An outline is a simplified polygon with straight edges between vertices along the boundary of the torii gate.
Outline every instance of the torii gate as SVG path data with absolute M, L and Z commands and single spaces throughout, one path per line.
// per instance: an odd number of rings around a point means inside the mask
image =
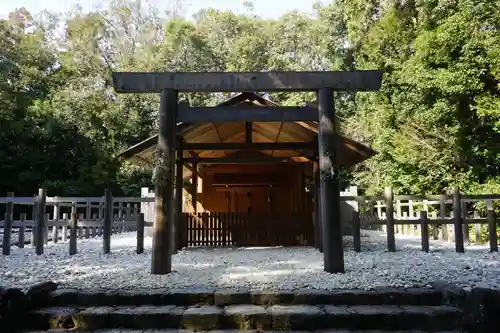
M 249 122 L 318 121 L 318 149 L 320 180 L 319 197 L 316 214 L 319 218 L 324 257 L 324 271 L 331 273 L 344 273 L 343 245 L 340 218 L 340 194 L 338 166 L 336 155 L 334 91 L 377 91 L 381 88 L 382 71 L 349 71 L 335 72 L 326 71 L 322 72 L 163 72 L 156 73 L 120 72 L 113 73 L 114 87 L 117 93 L 161 93 L 159 120 L 158 150 L 159 166 L 155 187 L 156 216 L 153 228 L 152 274 L 167 274 L 171 272 L 171 258 L 175 243 L 174 230 L 179 221 L 174 214 L 180 200 L 179 194 L 182 184 L 175 184 L 174 180 L 176 140 L 176 123 L 181 122 L 185 123 L 208 122 Z M 317 91 L 318 107 L 239 108 L 215 107 L 178 107 L 178 92 L 265 92 L 285 91 Z M 183 157 L 179 156 L 178 161 L 182 169 Z M 177 195 L 174 203 L 174 185 Z

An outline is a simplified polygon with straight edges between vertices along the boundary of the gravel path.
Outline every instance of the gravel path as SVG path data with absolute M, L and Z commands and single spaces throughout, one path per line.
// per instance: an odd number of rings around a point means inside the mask
M 173 273 L 168 275 L 150 275 L 151 247 L 151 237 L 145 240 L 146 252 L 140 255 L 135 254 L 135 233 L 112 235 L 112 253 L 107 255 L 101 254 L 102 240 L 98 238 L 78 241 L 78 255 L 68 256 L 68 243 L 49 244 L 43 256 L 36 256 L 32 247 L 28 246 L 24 249 L 12 248 L 12 255 L 0 258 L 0 285 L 24 288 L 41 281 L 52 280 L 66 287 L 82 289 L 96 288 L 109 289 L 155 288 L 232 287 L 245 287 L 256 290 L 293 290 L 299 288 L 330 289 L 339 288 L 353 288 L 368 289 L 380 286 L 426 286 L 429 282 L 440 280 L 456 283 L 465 288 L 477 286 L 500 289 L 500 254 L 490 253 L 485 245 L 468 247 L 465 254 L 454 253 L 452 244 L 431 242 L 431 253 L 425 253 L 419 250 L 419 239 L 398 239 L 398 253 L 387 253 L 384 234 L 366 231 L 367 237 L 362 237 L 363 253 L 352 252 L 352 239 L 346 238 L 345 262 L 346 274 L 328 274 L 323 271 L 323 255 L 311 248 L 255 248 L 191 249 L 180 252 L 173 257 Z

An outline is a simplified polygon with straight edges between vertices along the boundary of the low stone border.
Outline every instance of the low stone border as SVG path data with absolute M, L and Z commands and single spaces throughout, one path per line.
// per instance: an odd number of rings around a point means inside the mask
M 497 323 L 500 312 L 500 290 L 477 288 L 467 291 L 444 281 L 438 281 L 431 284 L 432 288 L 412 288 L 408 289 L 394 288 L 377 288 L 371 291 L 355 290 L 346 290 L 328 291 L 303 289 L 292 292 L 250 292 L 244 289 L 236 290 L 195 289 L 177 290 L 169 289 L 117 291 L 82 291 L 63 289 L 57 289 L 57 284 L 52 282 L 45 282 L 34 285 L 25 293 L 19 289 L 0 287 L 0 327 L 13 332 L 21 328 L 23 315 L 32 310 L 48 306 L 74 304 L 84 306 L 113 304 L 118 305 L 157 304 L 198 305 L 213 305 L 224 306 L 236 304 L 275 305 L 284 304 L 304 305 L 325 304 L 388 304 L 442 304 L 455 306 L 463 310 L 466 317 L 466 329 L 471 333 L 498 333 Z
M 445 281 L 438 281 L 431 284 L 435 288 L 441 291 L 443 295 L 443 304 L 455 306 L 463 310 L 464 312 L 468 333 L 498 333 L 500 330 L 498 326 L 500 313 L 500 290 L 489 289 L 485 288 L 474 288 L 469 291 L 456 286 Z
M 184 306 L 166 305 L 160 306 L 143 305 L 139 306 L 106 306 L 81 308 L 75 307 L 59 307 L 45 308 L 31 312 L 28 322 L 32 328 L 55 328 L 93 330 L 108 328 L 147 329 L 185 329 L 193 331 L 203 331 L 219 329 L 252 330 L 308 331 L 322 329 L 329 330 L 342 328 L 363 330 L 374 329 L 397 329 L 401 330 L 422 329 L 434 332 L 441 329 L 456 329 L 461 327 L 463 314 L 461 310 L 451 306 L 375 305 L 338 306 L 334 305 L 274 305 L 270 306 L 246 305 L 234 305 L 224 306 L 206 305 Z
M 44 282 L 31 286 L 25 294 L 21 289 L 0 287 L 0 328 L 6 332 L 13 332 L 23 327 L 23 320 L 28 314 L 30 310 L 36 309 L 49 305 L 51 298 L 50 293 L 57 289 L 57 284 L 53 282 Z
M 339 290 L 331 291 L 321 290 L 301 289 L 294 292 L 289 291 L 273 292 L 253 292 L 243 289 L 212 289 L 208 288 L 194 289 L 166 289 L 137 290 L 97 291 L 81 291 L 69 289 L 59 289 L 51 293 L 50 305 L 57 306 L 71 305 L 88 306 L 143 305 L 176 305 L 180 306 L 201 305 L 215 305 L 222 306 L 240 304 L 267 305 L 316 305 L 320 304 L 365 305 L 439 305 L 443 303 L 443 296 L 440 290 L 429 288 L 411 288 L 407 289 L 393 288 L 377 288 L 371 291 L 357 290 Z

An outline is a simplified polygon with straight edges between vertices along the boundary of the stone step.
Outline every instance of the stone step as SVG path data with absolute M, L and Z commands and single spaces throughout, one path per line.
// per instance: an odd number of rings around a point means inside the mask
M 411 288 L 407 289 L 387 288 L 382 288 L 370 291 L 356 290 L 339 290 L 331 291 L 304 289 L 293 292 L 251 292 L 242 289 L 236 290 L 225 289 L 221 290 L 209 289 L 167 289 L 99 292 L 95 291 L 80 291 L 64 289 L 59 289 L 52 292 L 47 305 L 59 306 L 64 305 L 95 306 L 144 305 L 217 305 L 221 306 L 243 304 L 266 305 L 319 305 L 324 304 L 343 305 L 442 305 L 442 293 L 436 289 L 426 288 Z
M 20 332 L 23 333 L 93 333 L 194 333 L 198 331 L 183 330 L 173 329 L 160 329 L 134 330 L 124 329 L 118 328 L 120 329 L 105 329 L 94 331 L 80 331 L 61 329 L 52 329 L 45 331 L 32 331 Z M 316 331 L 313 333 L 396 333 L 393 331 L 382 331 L 378 330 L 374 331 L 370 330 L 357 331 L 347 330 L 329 330 L 327 331 Z M 207 331 L 203 333 L 256 333 L 255 330 L 248 331 L 228 330 L 216 330 L 212 331 Z M 427 333 L 424 331 L 418 331 L 413 330 L 409 331 L 396 331 L 399 333 Z M 432 332 L 435 333 L 466 333 L 462 331 L 440 331 L 438 332 Z M 287 331 L 287 333 L 303 333 L 309 331 Z
M 30 328 L 76 328 L 86 330 L 94 330 L 102 328 L 120 328 L 141 329 L 166 328 L 196 330 L 232 329 L 243 330 L 304 330 L 308 331 L 324 329 L 371 329 L 394 330 L 417 329 L 433 331 L 462 328 L 462 312 L 458 309 L 450 306 L 380 305 L 335 306 L 331 305 L 316 306 L 306 305 L 276 305 L 270 306 L 246 305 L 232 305 L 223 307 L 210 305 L 194 306 L 189 307 L 170 305 L 150 306 L 119 306 L 115 307 L 105 306 L 85 308 L 71 307 L 49 307 L 32 312 L 29 317 Z

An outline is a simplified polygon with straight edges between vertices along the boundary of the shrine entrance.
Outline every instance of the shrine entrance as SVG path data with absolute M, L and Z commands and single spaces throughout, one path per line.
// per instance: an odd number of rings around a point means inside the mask
M 210 221 L 227 221 L 230 225 L 227 232 L 207 221 L 208 230 L 229 233 L 243 245 L 269 243 L 280 232 L 271 228 L 297 226 L 303 221 L 310 227 L 309 242 L 324 252 L 324 270 L 331 273 L 344 272 L 344 267 L 340 205 L 339 166 L 350 166 L 345 161 L 354 150 L 359 155 L 363 148 L 356 147 L 356 143 L 337 134 L 335 125 L 334 90 L 361 91 L 380 90 L 382 74 L 378 71 L 357 71 L 353 72 L 270 72 L 248 73 L 125 73 L 121 72 L 113 73 L 114 88 L 119 93 L 161 93 L 161 98 L 158 136 L 149 141 L 156 141 L 158 163 L 155 189 L 156 215 L 154 223 L 151 274 L 167 274 L 171 272 L 171 255 L 179 248 L 184 237 L 186 216 L 182 209 L 182 194 L 185 168 L 189 168 L 192 178 L 192 202 L 196 215 L 200 201 L 205 214 L 212 214 Z M 178 104 L 178 92 L 246 92 L 239 95 L 240 101 L 248 101 L 248 94 L 265 91 L 317 91 L 317 106 L 285 107 L 273 105 L 231 105 L 225 102 L 213 107 L 193 107 Z M 295 127 L 316 128 L 309 137 L 292 132 Z M 312 178 L 314 185 L 309 198 L 305 193 L 304 179 Z M 288 131 L 289 135 L 278 141 L 281 131 Z M 275 236 L 258 235 L 262 230 Z M 277 219 L 292 224 L 281 226 Z M 212 132 L 218 136 L 218 141 L 210 137 Z M 275 154 L 279 151 L 287 151 L 285 155 Z M 275 141 L 268 136 L 274 131 Z M 198 183 L 202 179 L 202 192 Z M 245 223 L 232 223 L 237 219 Z M 302 216 L 310 216 L 309 222 Z M 273 124 L 282 124 L 273 129 Z M 203 241 L 211 239 L 209 234 Z M 144 144 L 135 145 L 143 148 Z

